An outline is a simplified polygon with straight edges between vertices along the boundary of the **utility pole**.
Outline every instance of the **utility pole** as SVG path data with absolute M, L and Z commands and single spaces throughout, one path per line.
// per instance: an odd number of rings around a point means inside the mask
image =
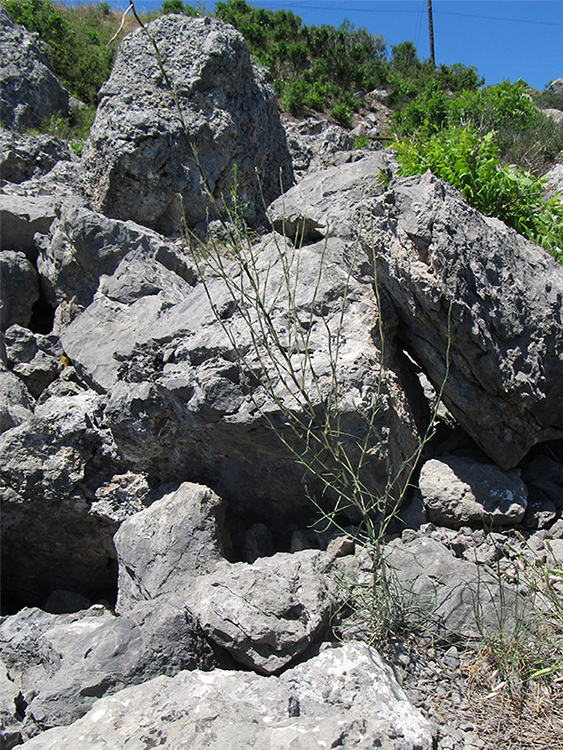
M 434 43 L 433 23 L 432 10 L 432 0 L 428 0 L 428 19 L 429 27 L 430 49 L 430 56 L 433 68 L 437 67 L 436 66 L 435 60 Z

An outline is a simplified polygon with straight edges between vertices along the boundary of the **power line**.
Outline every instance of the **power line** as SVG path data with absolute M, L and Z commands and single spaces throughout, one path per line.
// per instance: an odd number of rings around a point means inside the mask
M 268 2 L 268 0 L 263 0 L 259 4 L 260 7 L 267 7 L 288 9 L 287 7 L 290 3 L 293 8 L 311 11 L 322 10 L 342 11 L 349 13 L 376 13 L 380 15 L 391 13 L 413 14 L 420 12 L 415 9 L 411 10 L 407 9 L 380 9 L 330 5 L 318 5 L 307 2 Z M 447 15 L 480 19 L 481 20 L 495 20 L 509 22 L 523 23 L 533 25 L 539 25 L 563 27 L 563 23 L 533 20 L 529 19 L 514 18 L 462 13 L 452 11 L 434 10 L 434 16 Z

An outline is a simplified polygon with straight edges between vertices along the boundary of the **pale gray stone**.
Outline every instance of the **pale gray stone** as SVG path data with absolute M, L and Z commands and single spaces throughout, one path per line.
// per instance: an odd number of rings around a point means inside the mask
M 25 135 L 0 127 L 0 172 L 4 181 L 19 184 L 32 178 L 47 174 L 59 161 L 73 161 L 75 157 L 67 144 L 57 137 L 47 134 Z
M 547 253 L 496 219 L 485 217 L 466 205 L 457 191 L 428 172 L 424 176 L 397 179 L 372 208 L 373 221 L 363 233 L 363 245 L 375 249 L 379 271 L 378 280 L 393 300 L 406 346 L 423 366 L 436 390 L 444 383 L 443 400 L 451 414 L 494 462 L 504 469 L 514 468 L 534 444 L 563 436 L 563 322 L 560 315 L 563 290 L 563 268 Z M 445 383 L 445 358 L 449 347 L 450 369 Z
M 0 433 L 18 425 L 30 418 L 33 414 L 35 402 L 22 380 L 8 370 L 0 359 Z
M 49 196 L 25 196 L 9 193 L 1 193 L 0 198 L 0 218 L 2 226 L 1 239 L 1 249 L 18 251 L 24 253 L 31 262 L 36 262 L 38 251 L 34 238 L 35 233 L 43 234 L 48 232 L 56 216 L 56 202 Z
M 165 594 L 188 592 L 195 578 L 214 569 L 217 563 L 223 559 L 228 545 L 224 524 L 225 504 L 212 490 L 203 486 L 185 482 L 141 512 L 134 514 L 123 522 L 114 538 L 119 564 L 119 592 L 117 609 L 121 614 L 126 613 L 140 601 L 154 599 Z
M 148 29 L 158 45 L 163 64 L 178 99 L 189 136 L 184 131 L 171 94 L 162 76 L 152 44 L 141 28 L 126 36 L 120 45 L 111 76 L 102 88 L 96 118 L 83 154 L 83 162 L 88 174 L 89 193 L 96 208 L 114 218 L 131 219 L 169 234 L 180 229 L 184 220 L 190 228 L 216 214 L 215 208 L 205 194 L 208 187 L 218 204 L 234 205 L 230 193 L 235 192 L 243 217 L 253 223 L 263 219 L 265 205 L 280 193 L 280 180 L 287 189 L 293 182 L 291 162 L 273 91 L 260 71 L 252 67 L 244 39 L 233 27 L 210 17 L 188 18 L 179 14 L 164 15 L 149 24 Z M 191 144 L 195 147 L 205 181 L 197 166 Z
M 37 37 L 14 23 L 4 8 L 0 6 L 0 44 L 2 51 L 2 58 L 0 68 L 0 106 L 2 126 L 19 130 L 23 130 L 36 127 L 46 118 L 61 111 L 67 113 L 69 104 L 69 94 L 55 75 L 47 58 L 44 46 Z
M 527 506 L 527 490 L 518 472 L 503 472 L 496 465 L 479 463 L 473 459 L 446 455 L 425 462 L 420 473 L 419 486 L 428 520 L 439 525 L 457 528 L 468 525 L 503 526 L 519 523 L 523 519 Z
M 31 318 L 34 304 L 39 297 L 39 284 L 36 270 L 23 253 L 9 250 L 0 251 L 0 325 L 2 332 L 14 324 L 27 326 Z
M 359 748 L 378 747 L 384 750 L 430 750 L 433 745 L 433 733 L 430 723 L 410 704 L 389 668 L 375 650 L 362 643 L 349 643 L 322 651 L 318 656 L 278 677 L 264 677 L 249 673 L 218 670 L 210 673 L 182 672 L 172 678 L 160 677 L 97 702 L 90 713 L 70 727 L 52 730 L 23 744 L 24 750 L 58 750 L 62 742 L 79 750 L 105 745 L 120 750 L 139 744 L 163 745 L 173 750 L 189 747 L 198 750 L 244 750 L 251 747 L 261 750 L 310 750 L 312 741 L 323 747 Z
M 319 550 L 305 550 L 295 553 L 278 553 L 270 557 L 258 558 L 253 564 L 221 562 L 213 572 L 196 580 L 191 591 L 186 592 L 190 611 L 211 641 L 227 650 L 237 662 L 265 674 L 273 674 L 285 667 L 297 656 L 305 651 L 327 628 L 330 616 L 337 602 L 345 599 L 346 591 L 338 587 L 332 565 L 333 556 Z

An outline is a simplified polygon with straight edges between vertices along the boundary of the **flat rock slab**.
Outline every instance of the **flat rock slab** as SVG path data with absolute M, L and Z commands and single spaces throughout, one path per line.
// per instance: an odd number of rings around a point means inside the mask
M 378 747 L 384 750 L 431 750 L 433 741 L 430 724 L 408 701 L 389 668 L 374 649 L 362 643 L 348 643 L 335 648 L 327 648 L 316 657 L 276 678 L 242 672 L 216 671 L 210 673 L 182 672 L 173 678 L 160 677 L 97 702 L 92 711 L 72 726 L 50 730 L 24 744 L 25 750 L 59 750 L 62 745 L 78 750 L 107 747 L 117 750 L 126 748 L 164 746 L 172 750 L 246 750 L 250 747 L 260 750 L 309 750 L 313 747 L 337 747 L 347 750 Z

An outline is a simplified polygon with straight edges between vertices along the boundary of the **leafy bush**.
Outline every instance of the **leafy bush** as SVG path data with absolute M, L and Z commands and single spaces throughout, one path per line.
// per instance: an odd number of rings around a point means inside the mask
M 365 29 L 357 29 L 346 20 L 338 29 L 324 24 L 318 27 L 302 25 L 301 19 L 290 11 L 281 10 L 276 12 L 251 6 L 243 0 L 229 0 L 215 3 L 215 12 L 221 19 L 232 24 L 243 34 L 253 56 L 270 71 L 276 91 L 286 109 L 296 116 L 301 116 L 309 109 L 321 112 L 333 107 L 341 122 L 349 123 L 352 111 L 358 107 L 342 97 L 351 89 L 364 93 L 386 81 L 386 63 L 384 57 L 384 41 L 380 36 L 372 35 Z
M 170 13 L 184 14 L 193 17 L 198 16 L 199 12 L 194 8 L 187 4 L 185 6 L 182 0 L 163 0 L 160 9 L 160 14 L 172 14 Z
M 492 131 L 482 137 L 471 129 L 458 126 L 451 126 L 433 132 L 428 128 L 420 128 L 416 138 L 394 142 L 400 167 L 398 172 L 403 175 L 422 174 L 428 169 L 457 188 L 469 204 L 486 215 L 497 217 L 526 237 L 549 250 L 558 261 L 563 262 L 563 205 L 555 198 L 544 200 L 544 180 L 535 178 L 531 173 L 509 166 L 501 166 L 496 140 Z
M 494 131 L 498 148 L 503 164 L 515 163 L 537 173 L 545 172 L 563 147 L 563 128 L 538 110 L 528 92 L 526 84 L 520 80 L 513 84 L 507 81 L 477 90 L 465 90 L 459 93 L 443 90 L 437 78 L 428 82 L 425 89 L 409 104 L 393 115 L 392 121 L 395 132 L 401 136 L 412 135 L 425 124 L 438 128 L 454 126 L 462 123 L 482 135 Z

